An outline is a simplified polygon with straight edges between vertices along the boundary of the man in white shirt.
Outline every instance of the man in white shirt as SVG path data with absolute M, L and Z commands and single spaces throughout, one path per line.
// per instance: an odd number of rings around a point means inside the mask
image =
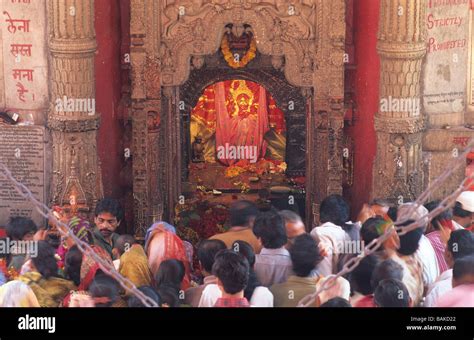
M 442 273 L 432 285 L 431 284 L 423 304 L 424 307 L 432 307 L 436 305 L 439 297 L 452 289 L 452 281 L 453 273 L 452 268 L 456 259 L 474 254 L 474 234 L 465 229 L 457 230 L 452 232 L 447 246 L 445 255 L 446 261 L 450 269 Z
M 326 251 L 326 256 L 317 267 L 317 271 L 320 275 L 325 276 L 337 273 L 341 264 L 340 261 L 343 255 L 348 255 L 346 250 L 351 250 L 355 253 L 352 255 L 358 255 L 356 251 L 358 247 L 350 247 L 356 249 L 349 249 L 352 241 L 359 238 L 359 225 L 352 224 L 348 224 L 349 218 L 349 207 L 342 197 L 338 195 L 331 195 L 324 199 L 320 207 L 320 219 L 323 224 L 315 228 L 311 232 L 311 236 L 320 241 Z M 349 230 L 354 236 L 353 238 L 343 227 Z

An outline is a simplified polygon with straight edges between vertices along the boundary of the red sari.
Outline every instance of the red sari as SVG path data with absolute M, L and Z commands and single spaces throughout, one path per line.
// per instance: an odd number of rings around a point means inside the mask
M 190 263 L 186 253 L 186 249 L 182 240 L 172 232 L 165 228 L 164 222 L 158 222 L 152 225 L 147 233 L 147 237 L 145 245 L 145 249 L 148 259 L 149 266 L 153 276 L 155 276 L 161 263 L 166 260 L 175 259 L 181 261 L 185 267 L 185 276 L 182 282 L 181 287 L 182 290 L 187 290 L 190 286 Z

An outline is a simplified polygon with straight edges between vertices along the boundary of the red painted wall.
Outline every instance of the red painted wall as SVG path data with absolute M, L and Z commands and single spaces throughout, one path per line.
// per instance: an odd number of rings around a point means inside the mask
M 122 128 L 119 118 L 119 106 L 121 94 L 121 55 L 120 51 L 121 45 L 120 6 L 119 1 L 95 1 L 95 26 L 97 45 L 97 49 L 95 61 L 96 91 L 96 111 L 101 114 L 101 123 L 98 135 L 98 151 L 102 169 L 102 177 L 104 189 L 104 195 L 118 198 L 121 194 L 120 190 L 119 175 L 122 164 L 123 149 L 121 144 Z
M 378 111 L 379 91 L 380 62 L 376 49 L 380 5 L 379 0 L 356 0 L 354 3 L 353 32 L 355 49 L 354 62 L 356 66 L 353 80 L 355 109 L 353 113 L 353 125 L 347 129 L 347 133 L 354 139 L 354 181 L 352 186 L 346 190 L 346 197 L 350 200 L 353 218 L 355 218 L 362 205 L 370 200 L 370 194 L 372 186 L 372 168 L 376 151 L 376 140 L 374 126 L 374 115 Z

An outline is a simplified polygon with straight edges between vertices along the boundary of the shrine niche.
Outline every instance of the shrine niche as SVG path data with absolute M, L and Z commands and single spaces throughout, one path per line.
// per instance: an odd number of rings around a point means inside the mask
M 206 147 L 202 145 L 205 129 L 198 141 L 193 134 L 193 110 L 210 86 L 224 91 L 232 87 L 235 95 L 235 111 L 229 106 L 228 110 L 244 119 L 251 117 L 268 117 L 268 105 L 261 100 L 274 101 L 270 109 L 278 108 L 281 112 L 279 117 L 271 112 L 280 123 L 259 123 L 264 132 L 256 145 L 260 159 L 285 163 L 284 175 L 289 178 L 304 177 L 303 188 L 307 221 L 311 223 L 317 217 L 318 203 L 330 193 L 342 193 L 343 103 L 345 15 L 345 1 L 302 0 L 298 1 L 219 0 L 191 1 L 187 0 L 143 1 L 131 0 L 131 35 L 134 207 L 136 235 L 140 237 L 151 222 L 163 218 L 172 220 L 175 206 L 192 184 L 189 165 L 206 163 L 206 153 L 199 155 Z M 279 152 L 273 143 L 273 156 L 268 158 L 268 132 L 281 141 Z M 207 147 L 207 159 L 212 158 L 212 147 Z M 266 115 L 254 113 L 267 106 Z M 250 93 L 261 102 L 257 108 Z M 209 143 L 219 143 L 216 135 Z

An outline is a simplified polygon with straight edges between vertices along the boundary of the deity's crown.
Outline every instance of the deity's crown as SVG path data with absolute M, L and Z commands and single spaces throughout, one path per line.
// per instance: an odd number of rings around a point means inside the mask
M 243 95 L 247 96 L 247 97 L 249 101 L 249 105 L 251 106 L 253 102 L 254 96 L 253 92 L 248 87 L 245 80 L 233 80 L 230 87 L 230 92 L 232 96 L 235 103 L 238 103 L 238 99 Z

